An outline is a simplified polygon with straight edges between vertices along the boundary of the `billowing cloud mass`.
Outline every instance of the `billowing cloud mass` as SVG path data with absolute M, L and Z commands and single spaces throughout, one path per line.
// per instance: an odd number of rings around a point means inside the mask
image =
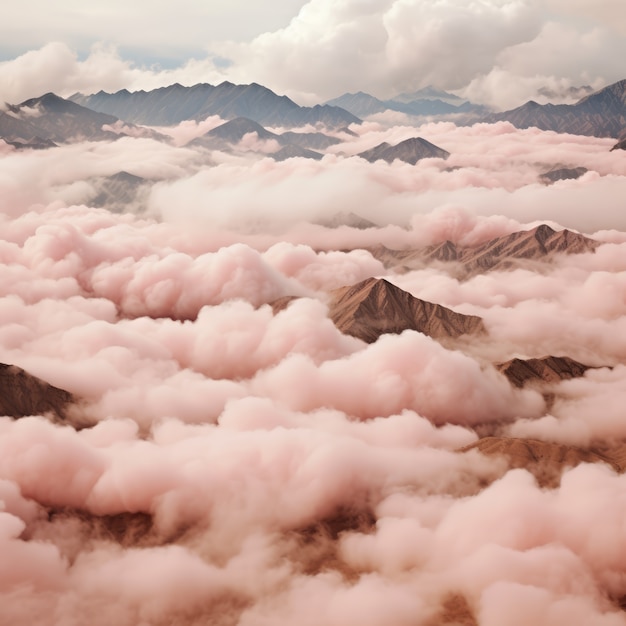
M 626 56 L 625 23 L 620 0 L 589 3 L 554 0 L 544 3 L 522 0 L 441 1 L 401 0 L 370 1 L 354 0 L 284 0 L 258 12 L 258 7 L 229 3 L 228 11 L 219 3 L 184 3 L 173 11 L 161 3 L 141 9 L 141 3 L 111 6 L 86 16 L 70 3 L 58 3 L 53 19 L 44 8 L 38 13 L 25 5 L 11 6 L 12 38 L 3 38 L 4 62 L 0 63 L 1 98 L 12 103 L 50 91 L 66 95 L 79 91 L 155 88 L 177 82 L 188 85 L 200 82 L 258 82 L 309 105 L 349 92 L 366 91 L 383 98 L 431 84 L 441 89 L 456 90 L 461 96 L 499 108 L 515 107 L 545 89 L 566 100 L 569 88 L 589 84 L 595 89 L 624 78 L 622 59 Z M 150 61 L 156 48 L 163 57 L 163 65 Z M 80 36 L 70 26 L 80 19 Z M 245 14 L 236 28 L 232 16 Z M 40 30 L 34 25 L 45 18 Z M 165 44 L 163 32 L 169 33 Z
M 507 123 L 459 128 L 448 122 L 413 127 L 368 121 L 317 162 L 298 158 L 275 163 L 252 134 L 231 154 L 189 147 L 186 142 L 220 123 L 214 118 L 169 129 L 173 144 L 132 136 L 109 143 L 78 143 L 35 152 L 0 144 L 0 362 L 15 365 L 78 398 L 63 422 L 44 414 L 0 420 L 0 622 L 15 625 L 291 625 L 358 626 L 458 624 L 624 625 L 625 570 L 623 446 L 626 391 L 626 223 L 621 205 L 626 171 L 623 151 L 610 151 L 613 140 L 516 129 Z M 379 276 L 415 296 L 483 319 L 486 332 L 447 346 L 413 329 L 369 343 L 340 332 L 329 316 L 333 289 Z M 532 261 L 464 278 L 443 263 L 390 268 L 375 256 L 376 248 L 415 249 L 447 241 L 468 247 L 542 223 L 582 231 L 602 244 L 593 252 Z M 611 453 L 611 462 L 552 469 L 547 477 L 529 467 L 509 468 L 505 457 L 459 451 L 487 436 L 517 437 Z M 496 367 L 502 361 L 566 355 L 592 367 L 580 378 L 517 389 Z M 415 164 L 368 162 L 354 155 L 383 141 L 394 143 L 419 134 L 452 153 L 448 160 L 426 159 Z M 99 182 L 122 171 L 142 178 L 147 189 L 139 212 L 114 213 L 92 206 Z M 314 6 L 325 7 L 329 19 L 356 19 L 367 11 L 376 36 L 381 5 L 403 27 L 402 11 L 427 11 L 426 4 L 392 3 L 311 3 L 290 28 L 303 28 Z M 486 12 L 494 28 L 520 21 L 531 35 L 538 28 L 530 7 L 520 3 L 475 3 L 466 10 Z M 543 185 L 539 174 L 554 167 L 586 167 L 581 178 Z M 348 225 L 356 216 L 370 221 L 368 229 Z

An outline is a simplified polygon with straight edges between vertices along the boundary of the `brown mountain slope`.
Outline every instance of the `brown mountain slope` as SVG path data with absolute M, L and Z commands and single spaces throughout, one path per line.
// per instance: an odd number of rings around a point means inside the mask
M 516 358 L 496 366 L 499 371 L 504 374 L 513 385 L 520 388 L 529 382 L 541 382 L 554 383 L 564 380 L 582 376 L 590 367 L 567 357 L 546 356 L 546 357 L 525 360 Z
M 369 343 L 376 341 L 382 334 L 389 333 L 397 334 L 408 329 L 416 330 L 437 339 L 448 339 L 467 334 L 477 335 L 486 332 L 481 318 L 474 316 L 461 314 L 439 305 L 424 301 L 415 297 L 383 279 L 369 278 L 359 283 L 333 291 L 329 309 L 331 319 L 342 332 L 359 338 Z
M 33 415 L 51 414 L 57 418 L 62 420 L 66 419 L 68 406 L 75 402 L 75 398 L 69 392 L 51 385 L 16 366 L 12 365 L 0 364 L 0 416 L 7 416 L 15 418 Z
M 503 437 L 484 437 L 476 442 L 460 449 L 459 452 L 467 452 L 475 449 L 486 456 L 502 456 L 506 458 L 509 468 L 524 468 L 533 474 L 541 486 L 552 487 L 559 485 L 560 476 L 565 468 L 577 466 L 581 463 L 606 463 L 616 471 L 621 472 L 622 468 L 617 462 L 607 455 L 594 451 L 556 443 L 530 439 Z
M 369 249 L 371 253 L 388 267 L 403 267 L 409 269 L 419 268 L 432 261 L 457 263 L 460 267 L 459 274 L 463 277 L 469 277 L 490 270 L 505 270 L 516 266 L 516 261 L 524 260 L 541 261 L 550 260 L 556 253 L 574 254 L 594 251 L 601 243 L 588 238 L 583 235 L 567 230 L 556 231 L 545 223 L 529 231 L 520 231 L 491 240 L 477 246 L 461 247 L 450 241 L 446 241 L 429 247 L 411 250 L 394 250 L 381 246 Z

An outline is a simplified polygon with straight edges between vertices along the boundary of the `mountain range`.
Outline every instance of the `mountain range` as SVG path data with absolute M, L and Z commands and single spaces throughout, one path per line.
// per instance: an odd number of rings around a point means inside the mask
M 428 87 L 413 93 L 401 94 L 389 100 L 381 100 L 365 92 L 347 93 L 326 103 L 341 107 L 362 118 L 389 110 L 416 116 L 430 116 L 444 119 L 454 114 L 453 120 L 458 124 L 469 125 L 477 122 L 492 123 L 507 121 L 519 128 L 536 127 L 543 130 L 600 137 L 611 137 L 623 139 L 623 135 L 626 130 L 626 80 L 622 80 L 597 91 L 593 92 L 590 87 L 572 88 L 569 95 L 584 95 L 576 104 L 541 104 L 531 100 L 516 108 L 499 113 L 491 112 L 485 107 L 465 101 L 451 94 Z M 557 95 L 544 89 L 543 96 Z
M 556 231 L 545 223 L 527 231 L 518 231 L 511 234 L 495 238 L 477 246 L 463 247 L 449 241 L 420 249 L 393 250 L 381 245 L 370 249 L 371 253 L 388 267 L 416 269 L 434 261 L 442 263 L 457 263 L 457 275 L 467 278 L 486 271 L 511 269 L 523 261 L 550 260 L 557 253 L 571 254 L 593 252 L 600 244 L 596 241 L 578 233 L 566 229 Z
M 60 143 L 84 140 L 114 140 L 119 135 L 108 129 L 119 121 L 115 117 L 94 111 L 64 99 L 52 93 L 48 93 L 38 98 L 33 98 L 16 105 L 7 105 L 5 110 L 0 112 L 0 137 L 24 144 L 33 144 L 38 148 L 41 144 Z
M 238 85 L 224 81 L 221 85 L 198 84 L 188 88 L 178 84 L 149 91 L 130 92 L 125 89 L 112 94 L 101 91 L 92 95 L 74 94 L 70 100 L 95 111 L 111 115 L 130 123 L 157 126 L 175 125 L 185 120 L 202 121 L 213 114 L 227 120 L 239 117 L 245 117 L 263 125 L 283 127 L 299 127 L 309 124 L 337 128 L 360 123 L 360 119 L 347 111 L 336 106 L 318 105 L 311 107 L 300 106 L 286 96 L 279 96 L 269 89 L 258 84 Z
M 403 113 L 414 116 L 445 116 L 453 114 L 467 114 L 486 113 L 485 108 L 466 101 L 453 94 L 428 86 L 415 92 L 400 94 L 391 99 L 381 100 L 364 92 L 346 93 L 329 101 L 325 104 L 341 107 L 361 118 L 389 110 Z
M 44 149 L 60 143 L 88 140 L 112 140 L 128 134 L 166 140 L 155 131 L 138 125 L 173 125 L 185 120 L 203 120 L 214 114 L 235 124 L 198 139 L 194 145 L 217 146 L 217 138 L 232 144 L 242 137 L 239 129 L 258 134 L 259 138 L 276 139 L 281 147 L 274 158 L 281 159 L 299 156 L 319 159 L 321 152 L 340 140 L 319 132 L 292 132 L 272 133 L 261 126 L 296 128 L 309 125 L 350 132 L 347 125 L 361 123 L 355 111 L 363 116 L 389 109 L 417 115 L 430 115 L 443 119 L 453 111 L 458 124 L 509 122 L 519 128 L 535 127 L 545 130 L 619 139 L 613 149 L 624 149 L 626 145 L 626 79 L 584 97 L 573 105 L 539 104 L 532 101 L 509 111 L 485 114 L 480 108 L 463 101 L 454 95 L 428 88 L 411 93 L 400 94 L 390 101 L 382 101 L 362 92 L 342 96 L 323 105 L 304 107 L 257 84 L 237 85 L 225 82 L 217 86 L 201 84 L 186 88 L 178 84 L 149 91 L 131 92 L 124 90 L 111 94 L 101 91 L 93 95 L 75 94 L 68 100 L 51 93 L 16 104 L 6 104 L 0 111 L 0 138 L 18 149 Z M 426 156 L 445 156 L 445 152 L 424 154 L 425 140 L 414 138 L 403 145 L 391 146 L 385 143 L 358 155 L 369 160 L 383 159 L 389 162 L 397 158 L 412 163 Z M 564 171 L 546 173 L 544 183 L 573 176 Z
M 518 128 L 536 127 L 543 130 L 591 136 L 619 138 L 626 129 L 626 80 L 622 80 L 584 97 L 573 105 L 559 105 L 549 104 L 541 105 L 534 101 L 530 101 L 517 108 L 500 113 L 493 113 L 482 118 L 482 122 L 493 123 L 506 120 Z

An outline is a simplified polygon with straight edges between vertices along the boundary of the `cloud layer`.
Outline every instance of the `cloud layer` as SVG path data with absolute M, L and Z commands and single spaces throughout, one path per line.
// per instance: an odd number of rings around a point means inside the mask
M 622 153 L 610 152 L 611 141 L 512 128 L 509 124 L 457 128 L 451 124 L 428 124 L 419 129 L 370 123 L 318 163 L 296 158 L 279 164 L 255 152 L 232 155 L 192 150 L 183 144 L 205 127 L 186 124 L 170 131 L 178 145 L 128 137 L 109 144 L 79 144 L 38 152 L 2 148 L 0 186 L 0 362 L 13 363 L 83 399 L 64 426 L 40 416 L 0 421 L 0 622 L 65 626 L 74 624 L 361 625 L 454 623 L 473 615 L 481 625 L 541 623 L 554 626 L 582 622 L 610 626 L 626 624 L 620 604 L 624 595 L 624 477 L 605 464 L 567 468 L 558 487 L 543 489 L 526 469 L 508 470 L 504 459 L 456 451 L 488 433 L 605 449 L 624 441 L 626 238 L 618 209 L 626 175 Z M 341 334 L 327 316 L 328 291 L 372 276 L 383 276 L 414 295 L 484 319 L 489 334 L 449 350 L 416 331 L 383 337 L 371 345 Z M 591 233 L 604 244 L 595 252 L 459 280 L 439 265 L 399 273 L 386 268 L 366 249 L 381 244 L 402 249 L 446 241 L 470 246 L 533 224 L 546 219 Z M 538 389 L 514 389 L 492 364 L 514 357 L 539 357 L 547 354 L 568 355 L 596 368 L 581 378 L 552 385 L 546 398 Z M 88 206 L 93 180 L 122 170 L 154 181 L 143 215 L 111 213 Z M 384 140 L 394 142 L 418 134 L 453 153 L 447 161 L 370 164 L 353 155 Z M 544 187 L 537 176 L 552 165 L 583 166 L 591 170 L 579 179 Z M 319 224 L 351 211 L 382 225 L 363 230 Z M 275 315 L 270 303 L 286 295 L 298 298 Z

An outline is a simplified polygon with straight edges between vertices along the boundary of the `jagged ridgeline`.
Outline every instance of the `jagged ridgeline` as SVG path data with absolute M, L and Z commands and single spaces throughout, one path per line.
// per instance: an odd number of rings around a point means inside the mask
M 328 105 L 318 105 L 311 107 L 300 106 L 286 96 L 279 96 L 269 89 L 258 84 L 238 85 L 225 81 L 219 85 L 198 84 L 188 88 L 178 84 L 149 91 L 130 92 L 125 89 L 112 94 L 101 91 L 92 95 L 75 94 L 69 99 L 95 111 L 108 114 L 132 123 L 162 126 L 174 125 L 186 120 L 202 120 L 214 114 L 226 119 L 244 117 L 263 125 L 294 127 L 310 124 L 338 128 L 354 123 L 359 123 L 360 119 L 340 107 Z

